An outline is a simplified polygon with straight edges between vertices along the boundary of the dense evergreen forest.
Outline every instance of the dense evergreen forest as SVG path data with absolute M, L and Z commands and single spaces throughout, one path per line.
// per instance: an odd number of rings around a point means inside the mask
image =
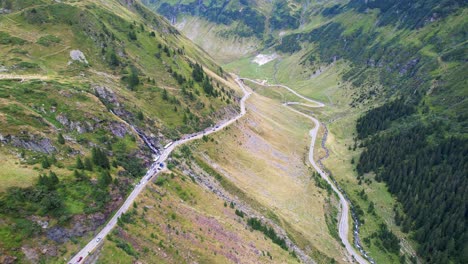
M 409 115 L 413 113 L 415 109 L 412 105 L 406 104 L 402 98 L 400 98 L 389 103 L 383 105 L 377 108 L 373 111 L 369 112 L 365 118 L 359 118 L 357 125 L 357 129 L 358 135 L 360 139 L 367 137 L 369 135 L 379 131 L 387 129 L 390 125 L 391 121 L 395 120 L 401 117 Z
M 180 3 L 173 5 L 167 3 L 163 3 L 158 7 L 158 12 L 170 20 L 176 17 L 179 12 L 189 14 L 193 16 L 198 15 L 208 20 L 208 21 L 226 25 L 230 25 L 238 20 L 239 23 L 236 29 L 236 34 L 243 37 L 248 37 L 255 36 L 260 38 L 262 36 L 265 29 L 265 25 L 266 17 L 256 10 L 249 7 L 244 1 L 240 1 L 241 9 L 231 9 L 228 7 L 229 1 L 211 1 L 206 6 L 203 2 L 197 1 L 192 1 L 194 2 L 184 4 Z M 151 5 L 155 5 L 157 1 L 151 0 L 146 2 Z M 284 7 L 281 11 L 285 12 L 289 12 Z M 281 24 L 282 20 L 279 18 L 276 21 Z M 289 25 L 284 23 L 281 25 Z
M 428 15 L 432 15 L 435 18 L 439 19 L 447 16 L 466 4 L 466 0 L 416 0 L 412 1 L 400 0 L 375 0 L 371 1 L 350 1 L 347 7 L 351 7 L 362 13 L 366 12 L 370 9 L 378 9 L 380 12 L 380 17 L 377 26 L 396 25 L 400 28 L 404 28 L 415 29 L 423 27 L 427 22 Z
M 273 1 L 271 17 L 265 16 L 257 7 L 247 0 L 231 1 L 200 1 L 196 0 L 190 1 L 180 1 L 177 3 L 160 3 L 156 0 L 144 0 L 143 2 L 148 5 L 157 7 L 157 11 L 170 20 L 174 20 L 180 13 L 202 17 L 210 22 L 226 25 L 235 25 L 234 29 L 227 33 L 243 37 L 255 37 L 259 39 L 263 39 L 265 32 L 271 30 L 296 29 L 300 24 L 300 10 L 294 10 L 287 1 Z
M 414 239 L 419 242 L 418 254 L 428 263 L 468 263 L 468 246 L 467 217 L 468 199 L 466 191 L 468 187 L 468 139 L 463 136 L 453 135 L 447 136 L 446 124 L 439 122 L 432 122 L 426 125 L 421 122 L 399 131 L 389 131 L 378 133 L 376 127 L 386 127 L 388 123 L 399 111 L 394 111 L 396 103 L 392 102 L 370 111 L 358 120 L 358 138 L 366 138 L 365 149 L 360 158 L 357 168 L 359 175 L 374 171 L 376 180 L 386 182 L 390 192 L 401 202 L 403 214 L 395 207 L 395 220 L 397 225 L 401 225 L 404 232 L 411 232 Z

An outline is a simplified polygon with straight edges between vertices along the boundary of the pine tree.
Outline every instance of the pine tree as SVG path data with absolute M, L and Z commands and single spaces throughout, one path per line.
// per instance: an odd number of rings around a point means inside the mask
M 142 111 L 138 111 L 137 114 L 137 119 L 141 121 L 142 120 L 144 119 L 144 115 L 143 115 Z
M 48 179 L 46 175 L 41 175 L 43 174 L 39 175 L 38 181 L 38 185 L 45 186 L 49 185 L 48 184 Z
M 214 95 L 214 90 L 212 85 L 208 79 L 209 78 L 205 78 L 203 82 L 203 88 L 204 92 L 208 95 Z
M 97 154 L 98 149 L 95 147 L 93 147 L 91 151 L 91 157 L 93 164 L 98 165 L 99 163 L 98 156 L 98 152 Z
M 81 170 L 84 169 L 84 165 L 80 157 L 78 156 L 76 160 L 76 168 Z
M 51 165 L 47 157 L 44 157 L 42 161 L 42 165 L 41 163 L 43 169 L 47 169 L 50 168 Z
M 138 69 L 137 71 L 136 67 L 132 66 L 130 75 L 128 79 L 128 85 L 131 90 L 133 90 L 136 86 L 140 84 L 140 82 L 138 74 Z
M 102 168 L 109 169 L 110 167 L 110 163 L 106 154 L 102 151 L 101 152 L 101 159 L 100 157 L 101 161 L 100 165 Z
M 56 174 L 52 171 L 49 172 L 49 177 L 50 185 L 51 187 L 55 187 L 59 182 L 59 180 Z
M 162 94 L 162 99 L 166 101 L 169 99 L 168 94 L 166 89 L 163 89 Z
M 132 31 L 129 31 L 128 35 L 129 39 L 133 41 L 137 40 L 137 36 L 135 32 L 136 31 L 130 30 Z
M 92 150 L 92 159 L 94 164 L 103 168 L 108 169 L 110 168 L 110 164 L 106 154 L 100 148 L 94 147 Z
M 57 139 L 59 144 L 63 145 L 64 143 L 65 145 L 65 140 L 62 134 L 63 133 L 59 133 Z
M 57 163 L 57 160 L 55 155 L 53 154 L 52 153 L 50 160 L 50 164 L 53 165 Z
M 84 169 L 88 171 L 93 171 L 93 166 L 90 158 L 86 157 L 84 161 Z
M 112 182 L 112 178 L 109 172 L 107 171 L 102 171 L 99 176 L 98 181 L 101 186 L 107 186 Z
M 368 208 L 367 212 L 371 214 L 375 214 L 375 207 L 374 202 L 371 201 Z
M 74 170 L 74 178 L 75 176 L 76 180 L 81 181 L 85 178 L 85 175 L 77 170 Z
M 197 63 L 193 65 L 192 76 L 193 79 L 197 82 L 201 82 L 204 78 L 204 72 L 202 67 Z
M 466 166 L 468 159 L 466 152 L 468 148 L 468 139 L 451 137 L 435 141 L 431 140 L 432 135 L 439 134 L 443 128 L 443 124 L 435 122 L 429 125 L 419 123 L 408 129 L 398 132 L 379 134 L 374 130 L 364 144 L 365 148 L 358 162 L 357 170 L 360 175 L 373 171 L 376 175 L 376 179 L 385 181 L 390 192 L 394 194 L 401 203 L 403 213 L 395 212 L 395 223 L 400 224 L 403 232 L 413 231 L 414 239 L 419 242 L 418 254 L 426 257 L 427 261 L 433 263 L 465 263 L 462 251 L 466 243 L 463 238 L 467 236 L 467 231 L 464 227 L 466 221 L 463 209 L 467 207 L 467 200 L 463 198 L 468 188 Z M 397 252 L 399 247 L 398 239 L 385 227 L 381 227 L 379 235 L 385 248 L 391 251 Z M 384 115 L 373 113 L 374 118 L 361 129 L 385 127 L 373 122 L 387 122 L 387 116 L 393 116 L 397 114 L 387 110 Z M 396 104 L 395 112 L 405 108 L 404 104 Z M 367 131 L 362 131 L 367 138 Z M 412 110 L 404 110 L 405 114 Z
M 115 52 L 116 51 L 112 49 L 109 54 L 109 65 L 113 68 L 118 67 L 120 64 L 120 62 Z

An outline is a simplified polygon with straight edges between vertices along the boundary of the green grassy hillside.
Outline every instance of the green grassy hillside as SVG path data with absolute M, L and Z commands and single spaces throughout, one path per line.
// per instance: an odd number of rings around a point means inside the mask
M 234 114 L 237 107 L 232 83 L 212 59 L 157 15 L 151 12 L 137 1 L 103 1 L 1 0 L 0 33 L 0 151 L 1 183 L 0 194 L 0 263 L 48 262 L 62 262 L 78 250 L 120 205 L 133 185 L 145 172 L 145 168 L 151 161 L 151 152 L 130 125 L 146 136 L 155 147 L 159 148 L 184 134 L 200 130 L 227 116 Z

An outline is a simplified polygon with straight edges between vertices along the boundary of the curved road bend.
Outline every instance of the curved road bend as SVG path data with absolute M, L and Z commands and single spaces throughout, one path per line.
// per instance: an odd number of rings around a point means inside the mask
M 245 102 L 253 92 L 248 91 L 243 84 L 240 78 L 236 78 L 236 82 L 240 86 L 244 93 L 243 97 L 240 101 L 240 105 L 241 111 L 239 115 L 229 120 L 222 122 L 214 128 L 210 128 L 194 134 L 188 135 L 181 139 L 175 142 L 163 151 L 159 159 L 152 164 L 145 175 L 140 182 L 129 195 L 124 203 L 101 231 L 80 251 L 68 262 L 71 264 L 82 263 L 99 245 L 102 241 L 104 237 L 108 235 L 117 224 L 117 219 L 130 208 L 137 196 L 141 193 L 148 183 L 150 179 L 161 171 L 158 167 L 158 163 L 164 162 L 169 156 L 172 151 L 178 146 L 190 141 L 201 138 L 206 135 L 216 132 L 233 123 L 242 117 L 246 114 Z M 341 193 L 333 184 L 326 173 L 316 164 L 313 158 L 313 151 L 318 130 L 320 124 L 318 120 L 294 109 L 289 107 L 287 108 L 310 119 L 314 122 L 315 126 L 310 132 L 311 142 L 309 156 L 309 160 L 313 166 L 319 173 L 332 187 L 335 192 L 339 196 L 342 209 L 339 227 L 339 235 L 347 250 L 360 264 L 367 264 L 367 261 L 362 258 L 354 249 L 348 241 L 348 221 L 349 207 L 347 201 Z M 250 79 L 242 78 L 263 86 L 269 86 L 267 87 L 278 86 L 284 88 L 301 98 L 314 104 L 315 105 L 302 104 L 309 107 L 321 107 L 325 106 L 323 103 L 303 96 L 286 86 L 282 85 L 266 85 Z M 300 104 L 296 102 L 288 102 L 283 105 Z
M 224 121 L 212 128 L 208 128 L 194 134 L 187 135 L 181 139 L 175 142 L 164 150 L 161 155 L 150 167 L 145 175 L 133 190 L 127 198 L 124 203 L 101 231 L 80 251 L 74 256 L 71 259 L 68 263 L 72 264 L 81 263 L 97 248 L 102 241 L 104 237 L 108 235 L 117 224 L 118 218 L 130 208 L 136 198 L 144 189 L 152 177 L 160 173 L 162 169 L 158 168 L 158 164 L 166 161 L 170 154 L 176 147 L 185 143 L 196 139 L 200 139 L 204 136 L 218 131 L 230 125 L 245 115 L 246 113 L 245 103 L 252 92 L 248 91 L 240 80 L 236 78 L 236 81 L 243 91 L 244 95 L 240 101 L 240 106 L 241 110 L 240 114 L 230 120 Z
M 363 258 L 354 248 L 351 244 L 348 239 L 349 226 L 348 222 L 349 210 L 349 205 L 343 194 L 338 189 L 333 183 L 325 172 L 316 163 L 313 156 L 315 143 L 318 131 L 319 131 L 320 123 L 317 119 L 301 112 L 290 107 L 287 108 L 311 120 L 315 125 L 313 129 L 309 133 L 311 140 L 309 154 L 309 161 L 315 169 L 327 183 L 331 186 L 333 190 L 338 196 L 340 200 L 341 208 L 342 208 L 339 223 L 339 236 L 349 254 L 360 264 L 368 264 L 368 261 Z M 317 108 L 326 106 L 323 103 L 306 97 L 299 94 L 290 88 L 283 85 L 269 85 L 253 80 L 246 78 L 242 78 L 240 79 L 250 81 L 256 84 L 268 87 L 281 87 L 286 89 L 302 99 L 315 104 L 316 105 L 305 104 L 297 102 L 289 102 L 283 103 L 284 106 L 293 105 L 300 105 Z

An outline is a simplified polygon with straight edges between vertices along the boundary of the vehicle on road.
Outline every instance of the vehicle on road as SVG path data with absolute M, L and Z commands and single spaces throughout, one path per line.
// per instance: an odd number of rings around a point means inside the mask
M 172 145 L 173 143 L 174 142 L 169 142 L 168 144 L 164 146 L 164 149 L 166 149 Z
M 101 238 L 99 236 L 96 240 L 96 242 L 100 242 L 101 240 Z
M 78 262 L 80 262 L 83 258 L 81 255 L 77 261 Z

